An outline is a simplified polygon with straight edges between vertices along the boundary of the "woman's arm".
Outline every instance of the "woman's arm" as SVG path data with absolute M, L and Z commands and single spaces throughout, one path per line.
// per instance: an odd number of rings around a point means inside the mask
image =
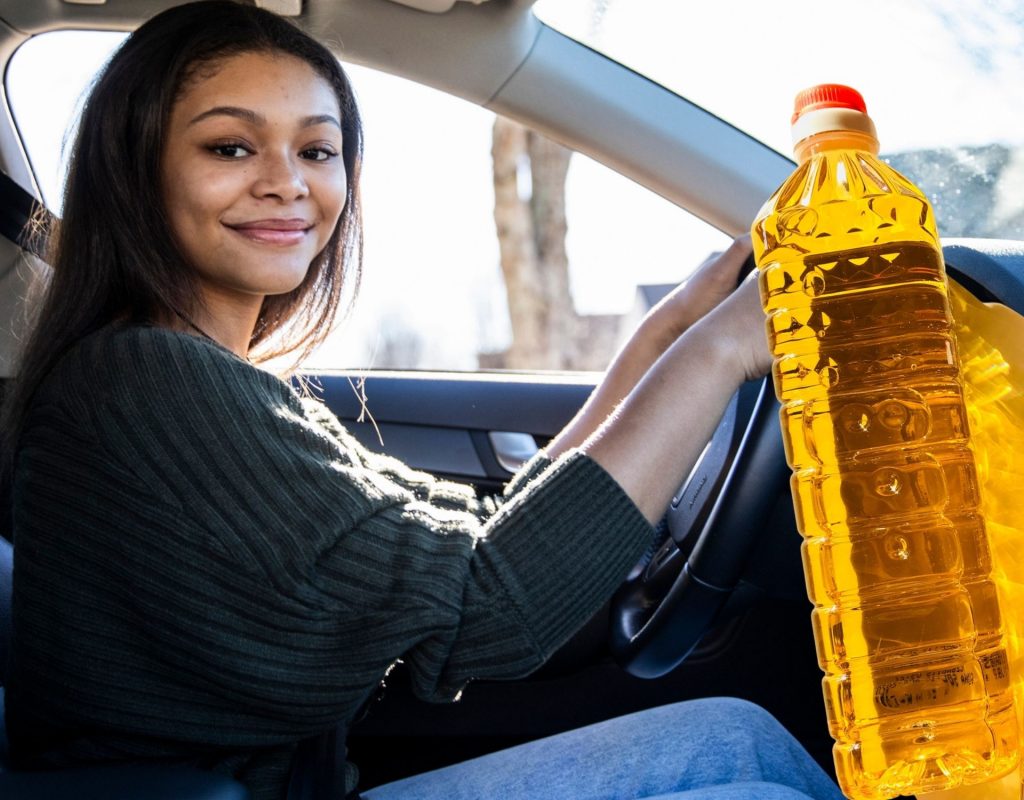
M 679 338 L 655 362 L 617 408 L 579 447 L 607 470 L 652 523 L 660 519 L 683 478 L 689 472 L 713 432 L 731 395 L 743 381 L 765 374 L 772 364 L 764 333 L 764 324 L 755 275 L 751 275 L 744 284 Z M 564 449 L 563 438 L 558 436 L 550 449 L 556 455 Z M 577 434 L 569 429 L 565 437 L 568 441 Z
M 601 381 L 577 415 L 545 450 L 553 458 L 574 447 L 579 447 L 597 430 L 634 388 L 665 351 L 694 324 L 725 299 L 736 287 L 743 264 L 752 251 L 749 234 L 737 238 L 725 252 L 708 258 L 687 281 L 676 288 L 650 311 L 615 357 Z
M 710 438 L 731 395 L 743 381 L 765 374 L 772 364 L 764 333 L 764 319 L 759 300 L 756 278 L 752 275 L 736 292 L 674 343 L 660 358 L 607 421 L 579 448 L 603 466 L 628 494 L 649 521 L 654 522 L 661 518 L 672 496 Z

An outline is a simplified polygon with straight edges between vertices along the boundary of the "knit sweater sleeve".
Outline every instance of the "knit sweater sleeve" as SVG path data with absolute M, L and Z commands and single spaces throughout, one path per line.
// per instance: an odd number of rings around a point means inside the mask
M 215 554 L 201 564 L 216 584 L 236 594 L 225 605 L 249 604 L 245 615 L 199 608 L 182 597 L 161 598 L 160 602 L 180 604 L 180 614 L 204 614 L 201 625 L 218 629 L 231 645 L 215 657 L 200 651 L 196 657 L 230 660 L 209 667 L 257 681 L 267 648 L 275 649 L 269 682 L 282 693 L 330 708 L 325 692 L 373 686 L 397 658 L 407 662 L 418 695 L 433 700 L 453 699 L 469 679 L 519 677 L 536 668 L 601 606 L 648 545 L 652 529 L 618 484 L 592 459 L 576 451 L 548 465 L 540 461 L 528 470 L 535 477 L 488 514 L 469 502 L 435 502 L 427 477 L 415 478 L 428 489 L 421 492 L 390 468 L 373 469 L 342 439 L 311 420 L 291 387 L 200 338 L 144 327 L 98 337 L 78 355 L 83 383 L 71 404 L 95 429 L 97 440 L 122 471 L 118 477 L 151 506 L 185 521 Z M 193 575 L 182 579 L 181 593 L 189 592 Z M 258 639 L 259 647 L 245 647 L 246 637 Z M 139 503 L 125 490 L 122 502 Z

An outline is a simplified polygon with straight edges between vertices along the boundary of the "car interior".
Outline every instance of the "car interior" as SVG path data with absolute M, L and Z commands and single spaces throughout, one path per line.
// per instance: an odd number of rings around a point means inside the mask
M 794 517 L 772 384 L 767 380 L 746 384 L 734 397 L 696 467 L 679 490 L 659 529 L 660 537 L 605 608 L 537 673 L 521 681 L 475 683 L 452 705 L 433 705 L 415 699 L 400 663 L 349 738 L 349 753 L 367 787 L 643 708 L 699 697 L 730 696 L 748 699 L 770 710 L 830 774 L 833 766 Z M 624 175 L 733 236 L 746 231 L 761 204 L 793 169 L 792 160 L 683 97 L 540 21 L 528 0 L 257 0 L 257 4 L 292 16 L 299 25 L 330 43 L 340 59 L 425 84 L 521 122 Z M 387 371 L 328 370 L 314 375 L 324 401 L 366 446 L 443 477 L 469 484 L 481 494 L 499 492 L 516 465 L 569 422 L 595 385 L 594 373 Z M 26 291 L 41 245 L 24 231 L 42 196 L 18 126 L 6 107 L 0 127 L 0 379 L 12 379 L 19 336 L 25 330 Z M 7 798 L 244 798 L 246 789 L 231 781 L 184 768 L 133 765 L 42 774 L 16 773 L 5 767 L 0 725 L 0 796 Z M 176 0 L 0 0 L 0 59 L 5 65 L 19 47 L 34 36 L 65 29 L 129 31 Z M 1024 315 L 1024 241 L 960 238 L 943 242 L 948 273 L 983 300 L 1001 302 Z M 8 496 L 0 492 L 0 698 L 11 620 L 12 536 Z M 367 422 L 353 382 L 362 382 L 375 422 Z

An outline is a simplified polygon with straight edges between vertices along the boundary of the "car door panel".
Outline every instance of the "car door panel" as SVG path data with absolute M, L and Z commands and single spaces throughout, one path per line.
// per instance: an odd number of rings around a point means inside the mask
M 592 376 L 560 375 L 556 376 L 492 373 L 461 374 L 408 372 L 362 375 L 354 373 L 333 372 L 310 375 L 324 401 L 360 442 L 370 450 L 395 456 L 415 468 L 475 486 L 482 491 L 497 491 L 513 474 L 502 462 L 521 460 L 522 443 L 518 452 L 508 451 L 506 443 L 531 439 L 540 448 L 572 419 L 595 385 Z

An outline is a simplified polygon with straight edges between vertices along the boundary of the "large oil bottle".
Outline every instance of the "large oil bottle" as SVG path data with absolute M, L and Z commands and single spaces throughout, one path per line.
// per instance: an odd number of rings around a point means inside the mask
M 764 205 L 752 229 L 770 340 L 787 457 L 793 470 L 792 488 L 819 659 L 838 778 L 848 798 L 872 800 L 978 783 L 1009 772 L 1016 766 L 1018 734 L 1000 614 L 973 456 L 940 245 L 930 203 L 912 183 L 877 158 L 878 141 L 862 97 L 853 89 L 829 83 L 798 94 L 792 125 L 798 168 Z

